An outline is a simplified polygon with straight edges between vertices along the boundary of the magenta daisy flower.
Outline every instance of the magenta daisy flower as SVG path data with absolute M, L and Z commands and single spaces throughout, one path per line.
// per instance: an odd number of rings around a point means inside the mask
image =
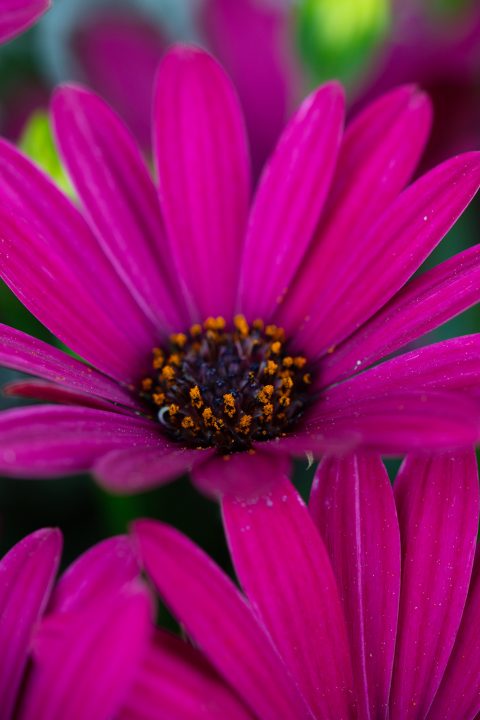
M 480 336 L 458 338 L 377 363 L 477 301 L 480 293 L 480 250 L 476 246 L 411 281 L 411 276 L 447 232 L 479 188 L 480 156 L 474 152 L 451 159 L 407 187 L 430 129 L 429 99 L 412 87 L 402 87 L 379 99 L 343 131 L 344 103 L 341 87 L 331 82 L 306 99 L 285 130 L 250 202 L 248 148 L 237 98 L 227 76 L 211 57 L 197 49 L 177 48 L 168 53 L 158 73 L 154 118 L 157 189 L 128 130 L 99 98 L 78 86 L 58 89 L 53 101 L 53 120 L 59 148 L 81 201 L 78 209 L 37 169 L 7 142 L 0 143 L 0 274 L 26 307 L 82 361 L 5 326 L 0 333 L 0 363 L 40 378 L 15 384 L 8 392 L 58 403 L 10 410 L 0 415 L 0 473 L 45 477 L 90 469 L 106 485 L 124 492 L 166 482 L 190 468 L 199 487 L 213 492 L 219 485 L 258 491 L 258 478 L 275 476 L 263 466 L 285 465 L 290 456 L 362 447 L 399 454 L 415 448 L 454 448 L 474 444 L 480 437 L 480 402 L 471 388 L 478 388 Z
M 148 591 L 140 582 L 138 565 L 127 538 L 119 537 L 104 541 L 83 555 L 54 583 L 61 552 L 62 539 L 59 530 L 45 529 L 36 532 L 22 540 L 0 562 L 0 717 L 5 720 L 111 720 L 124 701 L 147 647 L 151 625 L 152 609 Z
M 125 718 L 133 717 L 147 696 L 152 707 L 161 707 L 164 697 L 190 710 L 191 714 L 171 713 L 168 717 L 247 718 L 258 720 L 333 720 L 387 718 L 397 720 L 474 720 L 480 710 L 480 645 L 477 634 L 480 617 L 480 563 L 474 559 L 479 516 L 479 486 L 474 451 L 407 458 L 392 488 L 379 456 L 365 453 L 324 461 L 318 471 L 308 511 L 288 479 L 279 480 L 269 493 L 253 501 L 224 498 L 223 516 L 235 569 L 245 594 L 191 541 L 173 528 L 151 521 L 138 521 L 135 530 L 144 564 L 159 591 L 201 653 L 185 646 L 185 674 L 178 674 L 173 690 L 171 677 L 155 671 L 154 649 L 127 700 Z M 205 704 L 213 677 L 244 703 L 230 715 L 217 714 Z M 153 710 L 141 717 L 157 718 Z
M 0 43 L 7 42 L 26 30 L 38 20 L 49 8 L 51 4 L 51 0 L 0 0 Z

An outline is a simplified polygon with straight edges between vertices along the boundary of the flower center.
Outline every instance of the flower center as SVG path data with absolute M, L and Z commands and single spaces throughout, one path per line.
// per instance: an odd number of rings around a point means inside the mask
M 142 380 L 140 394 L 144 401 L 154 409 L 168 437 L 185 446 L 197 448 L 214 447 L 223 455 L 251 449 L 254 442 L 270 440 L 285 435 L 300 418 L 309 399 L 311 376 L 306 357 L 287 354 L 284 330 L 274 325 L 264 325 L 263 321 L 255 320 L 250 326 L 242 315 L 237 315 L 230 330 L 222 317 L 209 318 L 202 324 L 193 325 L 188 333 L 171 334 L 169 348 L 154 348 L 153 353 L 152 374 Z

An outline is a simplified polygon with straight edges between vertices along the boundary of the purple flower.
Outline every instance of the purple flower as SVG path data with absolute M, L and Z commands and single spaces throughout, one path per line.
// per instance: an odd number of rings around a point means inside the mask
M 84 720 L 110 720 L 124 702 L 149 642 L 152 625 L 152 609 L 148 590 L 140 583 L 138 565 L 128 540 L 124 537 L 112 538 L 97 545 L 70 566 L 54 587 L 54 581 L 60 557 L 62 539 L 59 531 L 45 528 L 30 535 L 17 544 L 0 562 L 0 717 L 4 720 Z
M 223 517 L 235 569 L 244 593 L 191 541 L 171 527 L 147 520 L 137 522 L 135 530 L 145 567 L 160 593 L 199 651 L 184 646 L 184 671 L 162 673 L 162 640 L 156 665 L 154 649 L 140 671 L 121 718 L 136 718 L 135 710 L 143 706 L 162 707 L 165 698 L 183 708 L 165 716 L 179 718 L 229 718 L 265 720 L 342 719 L 441 720 L 473 720 L 480 710 L 480 643 L 477 636 L 480 617 L 480 563 L 474 560 L 479 514 L 479 486 L 474 451 L 470 450 L 434 456 L 408 456 L 392 488 L 379 456 L 365 453 L 324 461 L 317 474 L 308 510 L 286 477 L 257 500 L 223 499 Z M 229 714 L 215 711 L 215 698 L 208 686 L 214 681 L 244 703 Z M 159 718 L 153 710 L 140 717 Z
M 158 193 L 131 135 L 102 100 L 80 87 L 63 87 L 53 98 L 53 119 L 59 147 L 80 199 L 80 211 L 25 158 L 5 141 L 0 143 L 0 275 L 30 310 L 85 363 L 7 326 L 0 329 L 0 363 L 40 378 L 14 385 L 8 392 L 61 404 L 7 410 L 0 417 L 0 473 L 45 477 L 91 469 L 104 485 L 126 492 L 165 482 L 191 468 L 196 485 L 210 492 L 227 488 L 255 492 L 295 455 L 364 447 L 387 453 L 402 453 L 416 448 L 449 449 L 475 444 L 480 435 L 480 335 L 460 338 L 415 350 L 367 369 L 478 301 L 480 290 L 479 246 L 472 248 L 417 278 L 409 280 L 470 201 L 480 182 L 480 160 L 477 152 L 453 158 L 405 188 L 422 151 L 430 124 L 429 100 L 413 87 L 402 87 L 379 99 L 343 132 L 344 99 L 339 85 L 330 82 L 313 93 L 293 116 L 265 170 L 251 205 L 247 143 L 237 99 L 229 80 L 211 57 L 198 49 L 174 48 L 166 57 L 157 77 L 154 130 Z
M 0 43 L 7 42 L 26 30 L 38 20 L 40 16 L 48 10 L 51 4 L 50 0 L 0 0 Z

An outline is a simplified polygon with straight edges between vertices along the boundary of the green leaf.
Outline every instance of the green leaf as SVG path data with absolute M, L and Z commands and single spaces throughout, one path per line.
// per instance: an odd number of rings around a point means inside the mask
M 37 111 L 32 114 L 27 123 L 20 139 L 19 144 L 20 149 L 28 156 L 49 175 L 61 190 L 71 197 L 75 199 L 75 193 L 71 184 L 62 166 L 53 138 L 47 113 L 43 111 Z
M 391 21 L 390 0 L 300 0 L 297 12 L 297 35 L 301 54 L 316 83 L 336 77 L 349 86 L 361 75 L 375 50 L 388 33 Z

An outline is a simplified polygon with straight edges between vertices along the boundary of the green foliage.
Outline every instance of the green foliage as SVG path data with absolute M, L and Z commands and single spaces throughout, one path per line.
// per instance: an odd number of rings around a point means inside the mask
M 53 138 L 47 113 L 41 110 L 33 113 L 27 123 L 19 142 L 20 149 L 42 168 L 66 194 L 73 198 L 75 195 L 71 184 L 62 166 Z
M 333 78 L 338 78 L 347 86 L 353 83 L 362 73 L 375 50 L 388 32 L 390 24 L 390 0 L 300 0 L 297 13 L 297 35 L 301 55 L 312 75 L 313 81 L 317 83 Z

